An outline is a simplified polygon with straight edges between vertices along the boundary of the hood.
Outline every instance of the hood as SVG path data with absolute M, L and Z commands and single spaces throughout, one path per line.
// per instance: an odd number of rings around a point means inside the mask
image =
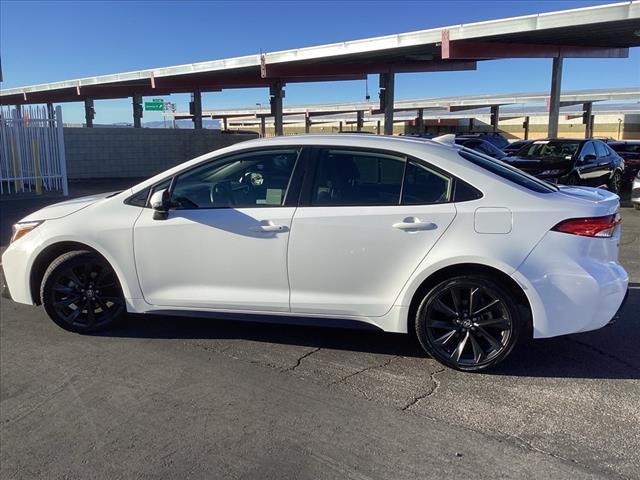
M 23 218 L 20 222 L 47 220 L 61 218 L 76 212 L 102 199 L 107 198 L 119 192 L 110 192 L 99 194 L 76 198 L 50 205 L 34 212 Z

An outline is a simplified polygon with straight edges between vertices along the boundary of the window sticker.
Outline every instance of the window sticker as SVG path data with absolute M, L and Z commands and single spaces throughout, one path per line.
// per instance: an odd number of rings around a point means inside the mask
M 266 198 L 266 202 L 264 203 L 271 205 L 281 205 L 282 201 L 282 197 L 283 191 L 282 189 L 267 189 Z

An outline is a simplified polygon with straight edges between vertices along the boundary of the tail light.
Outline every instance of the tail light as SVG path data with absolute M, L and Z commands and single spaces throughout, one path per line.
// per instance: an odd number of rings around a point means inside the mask
M 600 217 L 576 218 L 562 221 L 552 228 L 551 230 L 576 235 L 590 237 L 611 238 L 616 227 L 621 221 L 620 215 L 616 213 L 617 214 Z

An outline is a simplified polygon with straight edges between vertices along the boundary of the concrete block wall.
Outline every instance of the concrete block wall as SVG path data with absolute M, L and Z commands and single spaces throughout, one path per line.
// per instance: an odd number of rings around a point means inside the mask
M 109 178 L 144 177 L 151 176 L 178 164 L 208 152 L 256 137 L 250 134 L 222 134 L 216 130 L 145 129 L 123 128 L 99 128 L 64 128 L 65 147 L 68 179 Z

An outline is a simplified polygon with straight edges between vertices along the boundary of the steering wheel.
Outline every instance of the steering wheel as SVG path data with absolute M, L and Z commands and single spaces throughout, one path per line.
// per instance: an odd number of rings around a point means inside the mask
M 236 204 L 233 194 L 231 183 L 230 181 L 223 181 L 210 186 L 210 201 L 212 205 L 220 204 L 221 203 L 225 203 L 230 206 L 232 206 Z

